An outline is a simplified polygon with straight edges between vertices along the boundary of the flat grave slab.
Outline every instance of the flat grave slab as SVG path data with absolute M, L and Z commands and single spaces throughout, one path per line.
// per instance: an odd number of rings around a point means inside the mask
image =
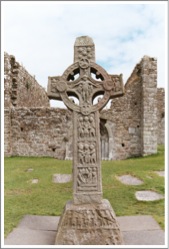
M 165 175 L 165 172 L 163 171 L 155 171 L 155 173 L 162 177 L 166 176 Z
M 32 179 L 31 183 L 33 184 L 37 184 L 39 181 L 39 179 Z
M 164 196 L 154 191 L 146 190 L 142 190 L 144 191 L 137 191 L 135 194 L 137 200 L 142 201 L 154 201 L 159 200 L 164 198 Z
M 117 176 L 116 178 L 122 183 L 128 185 L 140 185 L 144 183 L 144 182 L 136 177 L 135 177 L 131 175 L 123 175 L 121 176 Z
M 64 183 L 72 181 L 72 175 L 70 174 L 54 174 L 52 177 L 52 182 L 57 183 Z

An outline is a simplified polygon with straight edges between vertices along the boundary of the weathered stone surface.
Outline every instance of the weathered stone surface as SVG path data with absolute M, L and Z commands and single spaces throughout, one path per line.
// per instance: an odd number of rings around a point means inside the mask
M 16 61 L 15 57 L 6 53 L 4 55 L 4 78 L 5 91 L 4 96 L 5 94 L 4 104 L 5 108 L 12 107 L 18 107 L 16 106 L 23 107 L 49 107 L 49 100 L 46 93 L 45 89 L 41 86 L 38 83 L 35 78 L 35 76 L 31 76 L 25 69 L 25 68 Z
M 124 95 L 123 88 L 122 75 L 110 75 L 100 66 L 95 63 L 95 55 L 94 44 L 91 38 L 85 36 L 76 38 L 74 53 L 74 63 L 65 70 L 62 76 L 48 77 L 48 95 L 50 99 L 62 100 L 67 107 L 73 112 L 73 167 L 74 189 L 73 193 L 74 199 L 74 203 L 77 204 L 95 202 L 100 203 L 102 199 L 101 168 L 100 141 L 99 118 L 99 111 L 107 104 L 110 99 Z M 72 96 L 78 98 L 79 104 L 73 102 L 70 98 Z M 94 103 L 94 99 L 100 96 L 100 92 L 104 96 L 98 100 L 98 102 Z M 75 78 L 77 74 L 79 77 Z
M 54 174 L 52 178 L 52 182 L 57 183 L 64 183 L 72 181 L 72 175 L 68 174 Z
M 123 184 L 130 185 L 138 185 L 143 184 L 143 181 L 139 179 L 136 177 L 134 177 L 130 175 L 123 175 L 121 176 L 117 176 L 117 179 L 121 181 Z
M 157 62 L 156 58 L 151 58 L 147 56 L 144 56 L 142 64 L 142 94 L 143 102 L 141 108 L 141 114 L 142 136 L 141 142 L 142 150 L 142 155 L 149 155 L 157 152 L 157 74 L 154 72 L 157 71 Z M 149 84 L 146 83 L 149 82 Z
M 137 200 L 144 201 L 152 201 L 159 200 L 164 198 L 164 196 L 156 192 L 152 191 L 145 190 L 143 191 L 137 191 L 135 194 Z
M 157 138 L 158 144 L 164 144 L 165 140 L 165 90 L 162 88 L 158 88 L 157 91 L 157 119 L 158 125 L 157 134 Z
M 69 111 L 64 109 L 48 108 L 16 108 L 11 110 L 11 118 L 12 134 L 8 134 L 5 136 L 11 136 L 11 141 L 8 137 L 8 143 L 12 143 L 13 149 L 11 153 L 14 156 L 48 156 L 53 157 L 59 159 L 65 159 L 66 155 L 69 156 L 70 152 L 72 155 L 72 122 Z M 69 141 L 66 140 L 69 139 Z
M 109 128 L 108 132 L 113 138 L 110 142 L 114 144 L 108 147 L 111 148 L 111 154 L 109 154 L 109 159 L 124 159 L 128 157 L 135 156 L 139 156 L 144 155 L 153 154 L 157 152 L 157 142 L 160 143 L 157 133 L 162 134 L 162 140 L 164 144 L 164 118 L 163 118 L 165 110 L 164 109 L 164 99 L 163 97 L 164 91 L 159 89 L 157 91 L 157 63 L 156 59 L 151 57 L 145 56 L 136 66 L 131 75 L 127 81 L 125 85 L 125 94 L 123 97 L 112 100 L 110 109 L 102 111 L 101 116 L 102 119 L 109 120 L 106 122 L 112 125 Z M 157 132 L 157 127 L 159 128 Z
M 62 76 L 48 77 L 48 95 L 50 99 L 62 100 L 67 107 L 72 111 L 73 115 L 73 204 L 67 205 L 59 226 L 55 244 L 90 244 L 122 244 L 121 234 L 119 228 L 111 210 L 111 205 L 107 202 L 102 200 L 101 164 L 100 143 L 99 116 L 99 112 L 108 102 L 112 98 L 118 97 L 123 95 L 123 84 L 121 75 L 110 75 L 101 67 L 95 63 L 95 55 L 94 44 L 91 38 L 85 36 L 76 38 L 74 53 L 74 63 L 66 69 Z M 101 92 L 104 97 L 98 99 L 98 103 L 93 100 L 100 95 Z M 72 96 L 78 98 L 78 104 L 71 100 Z M 94 80 L 92 74 L 96 75 Z
M 12 153 L 12 138 L 11 140 L 12 134 L 11 119 L 11 109 L 5 109 L 4 112 L 4 152 L 5 156 L 10 156 Z
M 123 242 L 121 235 L 120 229 L 113 210 L 108 200 L 102 200 L 101 204 L 91 204 L 75 205 L 71 202 L 68 202 L 65 207 L 65 209 L 59 222 L 58 230 L 55 243 L 57 245 L 115 245 L 122 244 Z

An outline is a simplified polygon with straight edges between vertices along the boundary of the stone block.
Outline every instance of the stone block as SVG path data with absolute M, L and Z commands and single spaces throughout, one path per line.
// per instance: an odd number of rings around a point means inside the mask
M 129 127 L 128 132 L 129 130 L 129 134 L 135 134 L 136 133 L 136 129 L 132 127 Z
M 101 204 L 97 204 L 91 203 L 92 204 L 75 205 L 71 202 L 67 202 L 63 213 L 59 222 L 59 224 L 55 242 L 55 245 L 114 245 L 123 244 L 123 241 L 119 226 L 113 210 L 108 200 L 102 200 Z

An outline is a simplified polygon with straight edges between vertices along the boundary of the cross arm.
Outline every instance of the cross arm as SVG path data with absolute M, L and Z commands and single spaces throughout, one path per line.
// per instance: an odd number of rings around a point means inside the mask
M 119 97 L 124 95 L 124 87 L 123 83 L 122 74 L 118 75 L 117 74 L 115 75 L 109 75 L 111 79 L 110 81 L 106 81 L 104 84 L 104 89 L 108 91 L 110 91 L 110 96 L 111 100 L 113 98 Z
M 61 77 L 59 76 L 56 76 L 52 77 L 48 77 L 48 81 L 47 94 L 49 98 L 49 99 L 62 100 L 61 97 L 60 93 L 61 91 L 60 92 L 61 88 L 60 90 L 61 82 Z

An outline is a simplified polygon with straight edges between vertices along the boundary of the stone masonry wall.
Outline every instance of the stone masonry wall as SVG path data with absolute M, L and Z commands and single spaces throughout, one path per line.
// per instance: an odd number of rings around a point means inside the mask
M 8 53 L 5 53 L 4 60 L 4 75 L 5 73 L 4 80 L 4 104 L 5 108 L 10 107 L 43 107 L 48 107 L 50 106 L 48 97 L 46 92 L 44 88 L 39 85 L 35 78 L 28 73 L 15 59 L 15 57 L 7 54 Z
M 165 92 L 163 88 L 159 88 L 158 90 L 157 88 L 157 117 L 158 123 L 157 136 L 157 140 L 158 144 L 164 144 L 165 140 Z
M 132 74 L 128 80 L 125 86 L 125 92 L 124 96 L 112 100 L 110 110 L 101 112 L 101 117 L 107 119 L 106 126 L 110 135 L 111 132 L 111 140 L 109 146 L 109 150 L 111 150 L 110 157 L 109 159 L 117 160 L 120 159 L 124 159 L 128 157 L 132 157 L 136 156 L 141 155 L 141 96 L 141 79 L 138 74 L 139 70 L 139 65 L 137 65 L 134 70 Z
M 71 114 L 67 109 L 50 108 L 48 99 L 45 91 L 27 71 L 16 62 L 14 57 L 5 53 L 5 85 L 4 89 L 5 95 L 4 126 L 4 148 L 5 156 L 48 156 L 63 159 L 72 159 L 72 135 L 73 131 Z M 157 89 L 156 83 L 157 71 L 156 59 L 145 56 L 135 67 L 125 86 L 125 95 L 121 97 L 112 100 L 111 107 L 109 110 L 103 110 L 100 115 L 101 151 L 102 155 L 102 159 L 117 160 L 126 158 L 156 153 L 157 149 L 157 144 L 164 144 L 164 125 L 165 115 L 164 96 L 165 94 L 164 89 Z
M 72 125 L 70 113 L 67 109 L 45 108 L 16 108 L 11 110 L 11 115 L 12 137 L 12 156 L 47 156 L 54 157 L 60 159 L 64 159 L 66 155 L 66 151 L 67 143 L 71 138 L 72 132 Z M 71 150 L 71 148 L 68 149 Z
M 142 155 L 149 155 L 153 154 L 157 152 L 157 61 L 155 58 L 147 57 L 149 56 L 144 56 L 140 64 L 141 69 L 142 85 L 142 112 L 141 119 L 142 135 L 141 133 L 142 141 Z
M 11 73 L 12 75 L 11 68 L 10 57 L 6 52 L 4 55 L 4 107 L 6 108 L 11 107 L 11 96 L 12 88 L 11 90 L 12 86 L 12 80 Z
M 11 125 L 11 109 L 9 108 L 7 109 L 5 109 L 4 112 L 4 153 L 6 156 L 10 156 L 11 155 L 12 145 L 11 136 L 12 132 Z
M 157 62 L 155 58 L 151 58 L 145 55 L 142 60 L 136 66 L 128 80 L 125 86 L 125 96 L 112 100 L 111 106 L 110 110 L 101 112 L 101 118 L 107 119 L 106 125 L 109 135 L 109 159 L 122 159 L 130 157 L 153 154 L 157 152 L 157 136 L 158 138 L 158 143 L 164 143 L 164 120 L 162 117 L 164 114 L 164 90 L 159 90 L 157 93 Z M 157 130 L 157 119 L 158 121 L 158 133 Z M 157 112 L 157 106 L 159 111 Z
M 10 118 L 11 112 L 10 108 L 21 107 L 48 107 L 50 106 L 48 97 L 46 92 L 44 88 L 40 86 L 33 76 L 32 76 L 16 61 L 14 56 L 6 54 L 5 52 L 4 57 L 4 123 L 4 132 L 5 136 L 4 147 L 4 154 L 9 157 L 12 153 L 13 148 L 12 143 L 12 139 L 13 131 L 11 126 L 11 122 Z

